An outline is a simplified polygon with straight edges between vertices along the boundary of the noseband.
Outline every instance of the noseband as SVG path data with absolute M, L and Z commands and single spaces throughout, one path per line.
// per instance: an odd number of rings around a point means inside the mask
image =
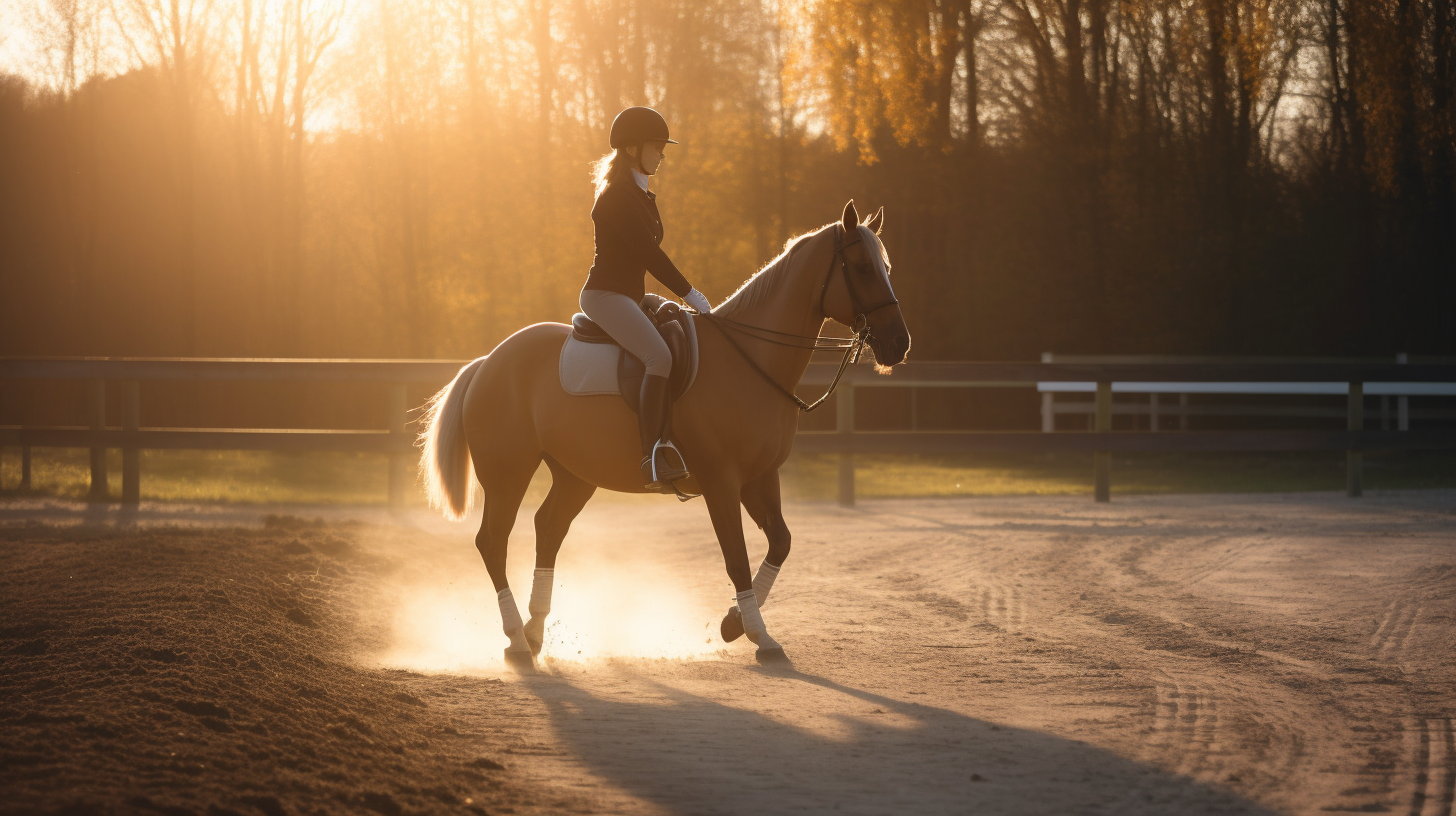
M 857 272 L 873 266 L 869 261 L 850 264 L 844 250 L 862 242 L 862 236 L 857 235 L 853 241 L 842 242 L 847 229 L 837 224 L 833 257 L 821 288 L 819 303 L 820 314 L 828 316 L 823 304 L 836 269 L 840 271 L 844 280 L 854 319 L 853 338 L 842 338 L 822 335 L 808 336 L 782 332 L 742 323 L 710 313 L 699 315 L 718 327 L 728 341 L 754 370 L 797 405 L 801 412 L 811 412 L 824 403 L 835 390 L 848 366 L 858 361 L 865 345 L 871 337 L 868 316 L 878 311 L 899 304 L 892 291 L 888 299 L 867 307 L 862 305 L 862 300 L 853 283 L 857 276 L 851 274 L 851 267 Z M 827 391 L 812 403 L 807 403 L 772 377 L 736 342 L 726 329 L 731 329 L 763 341 L 787 347 L 811 350 L 845 350 L 845 354 Z M 799 341 L 795 342 L 774 339 L 767 334 Z

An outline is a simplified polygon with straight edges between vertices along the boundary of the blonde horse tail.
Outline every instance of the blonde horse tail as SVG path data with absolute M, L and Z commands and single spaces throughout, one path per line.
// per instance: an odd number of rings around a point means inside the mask
M 478 368 L 488 358 L 482 357 L 464 366 L 451 382 L 428 400 L 421 422 L 423 429 L 416 443 L 421 449 L 419 471 L 431 507 L 440 509 L 449 520 L 461 520 L 472 509 L 474 492 L 471 488 L 471 459 L 464 428 L 464 407 L 466 391 Z

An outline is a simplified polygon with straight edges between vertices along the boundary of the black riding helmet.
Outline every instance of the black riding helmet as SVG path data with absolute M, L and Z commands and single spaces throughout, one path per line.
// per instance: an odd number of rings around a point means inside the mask
M 611 148 L 616 149 L 637 146 L 649 141 L 663 141 L 670 144 L 679 144 L 669 137 L 669 131 L 665 119 L 654 109 L 642 106 L 633 106 L 625 109 L 617 115 L 611 127 L 609 141 Z

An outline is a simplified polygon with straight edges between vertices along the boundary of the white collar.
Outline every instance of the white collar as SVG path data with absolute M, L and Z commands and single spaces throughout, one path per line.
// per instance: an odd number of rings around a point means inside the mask
M 632 168 L 631 171 L 637 184 L 644 192 L 648 190 L 649 182 L 649 176 L 637 169 Z

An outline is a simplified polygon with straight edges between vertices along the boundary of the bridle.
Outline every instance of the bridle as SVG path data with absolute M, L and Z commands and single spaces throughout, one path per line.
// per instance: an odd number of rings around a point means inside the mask
M 867 261 L 850 263 L 844 250 L 864 242 L 859 232 L 852 241 L 843 241 L 847 231 L 842 225 L 836 225 L 834 254 L 820 290 L 819 313 L 825 315 L 824 302 L 836 269 L 842 273 L 855 322 L 851 339 L 820 335 L 809 336 L 778 331 L 742 323 L 711 313 L 698 315 L 719 328 L 732 347 L 765 379 L 796 404 L 801 412 L 811 412 L 824 403 L 835 390 L 848 366 L 858 361 L 865 345 L 871 337 L 868 317 L 875 312 L 899 304 L 891 289 L 889 298 L 868 306 L 864 305 L 854 283 L 857 277 L 851 274 L 851 267 L 857 272 L 874 265 Z M 731 329 L 759 340 L 783 346 L 813 351 L 844 349 L 845 354 L 827 391 L 812 403 L 807 403 L 772 377 L 733 339 L 726 329 Z M 792 339 L 787 341 L 763 335 L 770 335 Z
M 854 282 L 857 278 L 849 273 L 850 267 L 854 267 L 856 271 L 873 268 L 873 264 L 868 261 L 851 264 L 844 252 L 848 248 L 857 244 L 863 245 L 863 239 L 857 229 L 854 240 L 844 243 L 840 243 L 846 231 L 841 224 L 835 232 L 835 244 L 834 257 L 839 260 L 839 267 L 843 275 L 851 305 L 851 312 L 855 316 L 857 328 L 862 321 L 866 326 L 861 330 L 866 340 L 870 335 L 867 324 L 868 316 L 878 311 L 899 304 L 891 289 L 889 298 L 869 306 L 862 305 L 862 299 L 856 290 Z M 824 302 L 834 271 L 834 263 L 822 283 L 819 305 L 821 313 L 825 313 Z

